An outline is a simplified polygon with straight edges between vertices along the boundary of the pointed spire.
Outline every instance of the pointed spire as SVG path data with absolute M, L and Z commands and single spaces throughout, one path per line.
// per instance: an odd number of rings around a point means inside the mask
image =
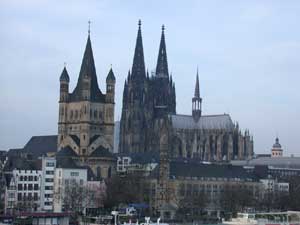
M 194 97 L 196 98 L 200 98 L 200 93 L 199 82 L 198 67 L 197 68 L 197 72 L 196 79 L 195 90 Z
M 133 61 L 132 72 L 132 76 L 135 77 L 142 77 L 142 78 L 146 77 L 145 68 L 144 58 L 143 47 L 142 39 L 141 26 L 141 20 L 139 20 L 138 27 L 138 32 L 136 42 L 134 57 Z
M 112 69 L 112 64 L 108 74 L 106 78 L 106 82 L 111 81 L 115 81 L 115 77 Z
M 91 100 L 99 100 L 103 97 L 98 85 L 96 71 L 93 54 L 90 36 L 90 34 L 88 34 L 87 42 L 86 45 L 79 75 L 78 81 L 75 89 L 73 93 L 75 98 L 78 100 L 84 99 L 83 93 L 82 91 L 87 87 L 83 84 L 85 83 L 84 79 L 89 79 L 90 81 L 90 85 L 89 90 L 90 88 L 90 96 Z
M 70 82 L 69 81 L 70 79 L 66 68 L 66 64 L 64 62 L 64 67 L 60 77 L 60 81 Z
M 160 44 L 159 48 L 159 52 L 158 57 L 156 69 L 156 75 L 162 77 L 168 77 L 169 75 L 168 71 L 167 54 L 166 50 L 165 37 L 164 32 L 165 28 L 163 24 L 162 26 L 162 31 Z

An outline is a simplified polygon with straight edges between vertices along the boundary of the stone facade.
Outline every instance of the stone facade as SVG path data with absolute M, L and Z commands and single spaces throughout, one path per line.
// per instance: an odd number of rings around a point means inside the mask
M 234 124 L 229 115 L 225 114 L 219 115 L 202 115 L 202 99 L 200 95 L 199 77 L 197 72 L 194 97 L 192 99 L 192 115 L 182 115 L 176 114 L 176 100 L 175 85 L 171 77 L 168 72 L 168 66 L 165 40 L 164 27 L 162 28 L 162 32 L 157 63 L 156 70 L 151 77 L 146 73 L 145 68 L 143 48 L 141 32 L 141 25 L 139 22 L 139 26 L 133 63 L 132 69 L 129 73 L 124 86 L 122 115 L 120 125 L 120 136 L 119 149 L 121 153 L 159 151 L 159 142 L 161 135 L 161 118 L 167 119 L 170 133 L 170 158 L 193 158 L 208 161 L 228 161 L 234 159 L 247 159 L 252 157 L 253 153 L 253 140 L 247 129 L 243 135 L 239 128 L 238 124 Z
M 158 151 L 159 147 L 159 135 L 157 132 L 157 120 L 165 115 L 169 113 L 174 114 L 176 106 L 175 97 L 175 86 L 168 72 L 166 49 L 165 43 L 164 26 L 162 29 L 161 41 L 160 45 L 156 71 L 154 76 L 150 77 L 145 68 L 141 28 L 141 23 L 139 22 L 138 32 L 132 68 L 131 72 L 129 71 L 124 87 L 123 98 L 123 104 L 120 127 L 120 134 L 119 151 L 123 153 L 136 152 Z
M 113 152 L 114 130 L 115 84 L 115 77 L 111 68 L 106 78 L 106 95 L 99 89 L 91 42 L 89 33 L 77 84 L 73 92 L 69 93 L 69 83 L 70 79 L 65 66 L 60 77 L 60 92 L 59 109 L 58 132 L 58 151 L 65 151 L 69 154 L 61 154 L 59 155 L 69 156 L 76 160 L 81 164 L 90 166 L 96 175 L 100 165 L 106 175 L 108 170 L 113 164 L 112 155 L 108 154 Z

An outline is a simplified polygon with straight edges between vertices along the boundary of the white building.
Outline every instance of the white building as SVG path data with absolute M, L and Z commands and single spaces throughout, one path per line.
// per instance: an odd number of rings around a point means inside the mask
M 54 204 L 54 212 L 59 212 L 71 210 L 77 210 L 71 207 L 75 207 L 74 202 L 78 208 L 84 208 L 85 200 L 81 199 L 84 193 L 80 193 L 85 190 L 84 189 L 87 183 L 87 168 L 56 168 L 54 178 L 54 199 L 55 197 Z M 83 205 L 78 205 L 78 202 Z
M 42 170 L 24 170 L 14 169 L 11 173 L 5 175 L 8 177 L 7 182 L 5 200 L 5 210 L 7 214 L 14 211 L 29 211 L 27 212 L 40 211 L 41 209 L 41 204 L 40 199 L 41 195 L 42 175 Z
M 56 166 L 56 159 L 53 157 L 43 157 L 42 160 L 42 179 L 41 198 L 41 209 L 44 211 L 53 211 L 54 193 L 54 173 Z
M 268 194 L 289 193 L 289 183 L 285 182 L 279 182 L 275 179 L 269 178 L 267 179 L 260 179 L 260 181 L 262 185 L 262 194 Z

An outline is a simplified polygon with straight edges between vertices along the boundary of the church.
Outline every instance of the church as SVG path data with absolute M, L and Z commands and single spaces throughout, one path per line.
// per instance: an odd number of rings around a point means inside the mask
M 129 72 L 124 85 L 122 113 L 120 124 L 120 136 L 119 149 L 121 153 L 154 152 L 159 152 L 159 142 L 161 135 L 161 119 L 166 120 L 169 127 L 170 136 L 169 141 L 169 157 L 173 159 L 183 158 L 205 161 L 229 161 L 233 159 L 247 159 L 252 157 L 253 153 L 253 139 L 247 129 L 243 134 L 237 123 L 233 123 L 229 114 L 207 115 L 203 115 L 202 110 L 202 99 L 200 95 L 200 89 L 198 72 L 197 70 L 194 96 L 191 99 L 192 104 L 191 115 L 182 115 L 176 113 L 176 97 L 175 84 L 168 70 L 168 66 L 164 26 L 162 26 L 162 30 L 157 62 L 155 73 L 150 76 L 145 66 L 142 37 L 141 24 L 139 20 L 138 30 L 135 49 L 132 68 Z
M 112 68 L 110 70 L 106 78 L 106 93 L 102 92 L 98 85 L 97 77 L 89 30 L 86 46 L 76 87 L 73 92 L 69 92 L 69 84 L 70 78 L 65 66 L 60 77 L 60 90 L 59 109 L 58 132 L 57 140 L 58 146 L 58 153 L 56 154 L 58 158 L 71 159 L 81 166 L 89 166 L 98 178 L 109 177 L 114 167 L 115 159 L 113 155 L 114 127 L 115 87 L 116 80 Z

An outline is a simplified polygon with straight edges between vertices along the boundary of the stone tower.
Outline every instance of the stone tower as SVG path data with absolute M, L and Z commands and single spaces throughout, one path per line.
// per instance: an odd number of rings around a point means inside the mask
M 129 70 L 124 86 L 122 112 L 120 126 L 120 139 L 119 146 L 120 152 L 137 152 L 158 151 L 159 147 L 158 135 L 160 128 L 156 120 L 170 113 L 176 113 L 175 85 L 169 75 L 165 40 L 164 27 L 162 27 L 162 31 L 156 70 L 154 75 L 150 77 L 148 73 L 146 73 L 145 67 L 141 27 L 141 21 L 139 21 L 137 38 L 131 73 Z
M 112 151 L 113 147 L 114 115 L 115 76 L 111 68 L 106 79 L 106 94 L 102 93 L 98 85 L 97 77 L 93 54 L 90 36 L 89 32 L 77 84 L 72 93 L 69 93 L 69 83 L 70 79 L 66 68 L 65 66 L 60 77 L 60 92 L 59 109 L 58 132 L 58 151 L 68 146 L 79 156 L 88 156 L 101 147 Z

